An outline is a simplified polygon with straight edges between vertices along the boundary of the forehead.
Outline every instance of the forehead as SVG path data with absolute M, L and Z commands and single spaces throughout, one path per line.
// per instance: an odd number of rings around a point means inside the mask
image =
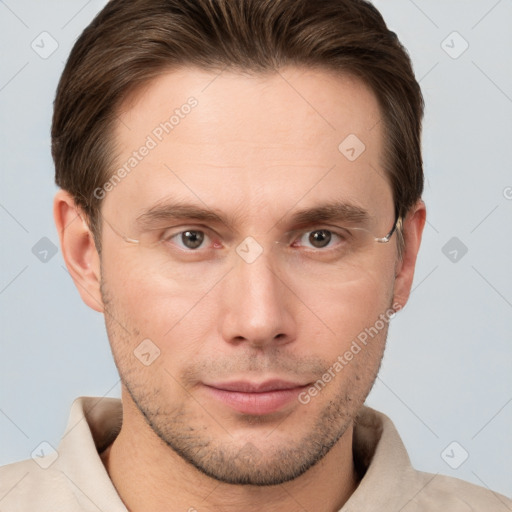
M 116 146 L 117 168 L 125 167 L 128 175 L 107 195 L 105 203 L 115 201 L 133 204 L 136 213 L 174 193 L 181 199 L 194 198 L 214 207 L 232 207 L 256 211 L 262 207 L 279 205 L 283 208 L 295 204 L 303 197 L 306 203 L 322 195 L 326 201 L 350 197 L 362 206 L 385 207 L 391 200 L 391 191 L 382 166 L 382 125 L 376 96 L 358 79 L 321 69 L 286 68 L 272 73 L 248 75 L 225 70 L 221 72 L 182 68 L 159 76 L 126 99 L 119 110 L 114 135 Z
M 336 73 L 328 69 L 288 67 L 279 70 L 262 73 L 239 72 L 226 70 L 210 71 L 194 68 L 180 68 L 163 74 L 131 93 L 119 107 L 119 121 L 117 133 L 130 132 L 133 124 L 148 131 L 154 128 L 155 114 L 160 116 L 160 121 L 167 119 L 191 97 L 196 98 L 199 106 L 200 116 L 195 116 L 198 124 L 202 125 L 201 135 L 217 140 L 228 136 L 231 140 L 233 130 L 239 135 L 247 134 L 254 137 L 253 142 L 273 140 L 274 132 L 269 126 L 286 129 L 287 140 L 305 143 L 305 136 L 309 131 L 311 138 L 318 133 L 338 132 L 338 136 L 348 130 L 362 134 L 380 120 L 380 111 L 375 95 L 361 80 L 351 75 Z M 175 138 L 185 135 L 186 129 L 182 127 L 172 133 Z M 237 130 L 244 127 L 243 134 Z M 199 127 L 194 124 L 194 132 Z

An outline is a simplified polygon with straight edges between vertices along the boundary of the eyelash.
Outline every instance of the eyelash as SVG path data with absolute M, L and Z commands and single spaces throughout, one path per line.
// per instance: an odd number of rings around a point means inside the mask
M 342 241 L 347 238 L 347 233 L 345 236 L 329 227 L 315 227 L 314 229 L 304 230 L 295 230 L 291 232 L 289 238 L 293 238 L 292 245 L 299 239 L 309 234 L 320 231 L 327 231 L 335 238 L 337 238 Z M 208 230 L 203 228 L 189 227 L 168 235 L 164 235 L 161 239 L 162 242 L 172 245 L 176 247 L 176 244 L 172 243 L 173 239 L 180 236 L 187 231 L 200 232 L 204 234 L 207 238 L 211 239 L 212 237 L 208 234 Z M 337 246 L 324 248 L 317 248 L 317 249 L 310 247 L 303 246 L 307 252 L 322 253 L 328 253 L 337 249 Z M 184 248 L 177 246 L 178 250 L 189 254 L 199 253 L 205 249 L 200 248 L 196 249 Z M 221 248 L 220 242 L 214 242 L 214 245 L 220 245 L 212 249 L 217 249 Z M 297 237 L 293 235 L 297 233 Z M 331 243 L 332 240 L 328 242 Z

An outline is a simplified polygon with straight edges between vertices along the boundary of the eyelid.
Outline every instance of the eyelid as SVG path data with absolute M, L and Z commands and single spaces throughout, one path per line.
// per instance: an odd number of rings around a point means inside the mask
M 305 227 L 292 230 L 287 232 L 285 236 L 289 238 L 297 237 L 303 234 L 324 230 L 332 233 L 339 236 L 343 236 L 343 232 L 350 236 L 352 230 L 357 228 L 350 227 L 336 226 L 322 224 L 320 225 L 307 226 Z
M 326 224 L 315 224 L 313 225 L 309 225 L 294 229 L 289 232 L 294 233 L 300 232 L 302 233 L 314 231 L 323 230 L 331 231 L 335 232 L 340 231 L 346 231 L 348 232 L 356 227 L 351 226 L 332 225 Z
M 186 224 L 171 226 L 165 228 L 159 238 L 164 241 L 173 237 L 181 233 L 188 231 L 200 231 L 204 233 L 212 239 L 212 233 L 214 233 L 216 237 L 220 237 L 214 230 L 208 227 L 202 225 Z

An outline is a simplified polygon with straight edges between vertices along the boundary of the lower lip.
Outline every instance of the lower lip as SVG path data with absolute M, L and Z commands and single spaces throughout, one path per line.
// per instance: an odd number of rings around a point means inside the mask
M 279 411 L 291 402 L 298 401 L 298 396 L 307 386 L 300 387 L 289 389 L 285 389 L 262 392 L 245 392 L 231 391 L 205 386 L 206 390 L 216 399 L 240 413 L 256 415 L 261 415 L 273 413 Z

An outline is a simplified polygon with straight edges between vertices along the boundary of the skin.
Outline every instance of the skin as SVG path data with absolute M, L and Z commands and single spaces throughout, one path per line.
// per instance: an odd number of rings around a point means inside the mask
M 303 384 L 316 382 L 350 346 L 352 340 L 394 304 L 403 307 L 408 300 L 426 215 L 424 203 L 419 200 L 404 220 L 405 252 L 399 261 L 395 237 L 387 244 L 372 244 L 359 259 L 346 259 L 346 266 L 318 261 L 318 253 L 308 252 L 308 235 L 292 246 L 284 242 L 286 233 L 298 228 L 307 233 L 325 226 L 324 221 L 298 227 L 288 220 L 295 211 L 334 201 L 348 202 L 369 211 L 367 226 L 379 237 L 388 233 L 395 219 L 392 192 L 383 170 L 380 113 L 376 97 L 358 80 L 321 70 L 289 68 L 274 74 L 246 76 L 226 71 L 220 74 L 191 68 L 167 72 L 125 100 L 116 127 L 117 163 L 121 166 L 159 124 L 193 95 L 199 104 L 106 196 L 102 204 L 102 253 L 98 254 L 87 225 L 67 191 L 56 193 L 54 212 L 66 264 L 86 305 L 104 314 L 112 350 L 122 381 L 123 421 L 121 433 L 101 457 L 111 478 L 129 511 L 338 510 L 356 489 L 358 481 L 352 458 L 353 422 L 373 384 L 382 359 L 388 324 L 306 406 L 294 399 L 275 412 L 264 414 L 243 414 L 214 398 L 205 384 L 222 381 L 283 379 Z M 159 202 L 177 199 L 220 212 L 227 222 L 201 222 L 187 218 L 160 223 L 149 229 L 137 225 L 136 217 Z M 211 234 L 199 256 L 181 253 L 174 243 L 156 244 L 167 226 L 173 234 L 188 229 L 202 229 Z M 354 162 L 349 161 L 337 148 L 348 134 L 356 134 L 367 148 Z M 237 254 L 236 247 L 250 235 L 264 251 L 250 265 Z M 132 353 L 148 337 L 161 353 L 148 367 Z M 122 236 L 141 243 L 128 243 Z M 331 221 L 331 229 L 342 224 Z

